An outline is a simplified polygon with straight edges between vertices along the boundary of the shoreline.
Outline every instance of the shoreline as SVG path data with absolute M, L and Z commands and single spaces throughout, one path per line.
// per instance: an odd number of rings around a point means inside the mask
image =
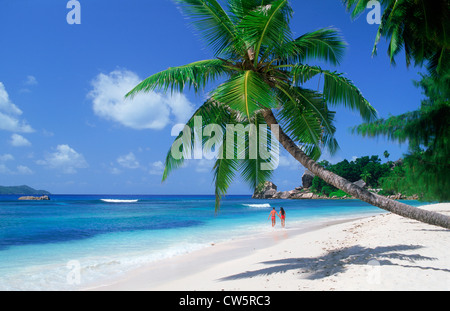
M 142 267 L 129 272 L 124 276 L 118 278 L 110 284 L 102 284 L 92 285 L 82 290 L 89 291 L 139 291 L 141 290 L 172 291 L 165 286 L 169 286 L 173 282 L 177 282 L 180 278 L 193 276 L 208 268 L 214 268 L 217 264 L 221 264 L 250 256 L 259 251 L 273 247 L 284 240 L 292 238 L 296 236 L 338 224 L 349 222 L 365 218 L 356 216 L 351 218 L 344 218 L 336 220 L 325 220 L 321 221 L 317 224 L 310 224 L 304 227 L 296 227 L 283 229 L 279 228 L 273 229 L 269 232 L 265 232 L 252 234 L 246 237 L 236 237 L 229 240 L 211 244 L 211 245 L 201 249 L 167 258 L 162 260 L 151 262 Z
M 316 290 L 450 290 L 450 231 L 387 213 L 378 215 L 359 218 L 352 217 L 301 228 L 276 229 L 270 232 L 219 243 L 194 252 L 155 262 L 128 273 L 111 284 L 100 284 L 84 289 L 99 291 L 215 291 Z M 450 203 L 422 206 L 450 215 Z

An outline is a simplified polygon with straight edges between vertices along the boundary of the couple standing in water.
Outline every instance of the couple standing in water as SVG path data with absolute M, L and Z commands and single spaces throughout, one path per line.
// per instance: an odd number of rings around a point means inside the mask
M 281 220 L 281 224 L 283 228 L 285 227 L 285 223 L 286 213 L 282 207 L 280 209 L 280 215 L 275 209 L 274 207 L 272 211 L 271 211 L 268 219 L 272 218 L 272 227 L 274 227 L 276 223 L 276 216 L 278 216 Z

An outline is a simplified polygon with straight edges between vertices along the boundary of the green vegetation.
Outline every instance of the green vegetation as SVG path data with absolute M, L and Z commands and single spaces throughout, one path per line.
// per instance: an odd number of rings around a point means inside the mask
M 450 45 L 449 41 L 450 25 L 450 0 L 380 0 L 384 10 L 381 24 L 377 35 L 373 53 L 376 54 L 377 44 L 382 36 L 389 41 L 388 52 L 391 62 L 395 64 L 395 57 L 404 49 L 408 67 L 412 63 L 420 67 L 426 65 L 427 74 L 422 76 L 421 81 L 415 82 L 416 86 L 421 87 L 426 98 L 418 110 L 374 122 L 361 125 L 354 129 L 358 134 L 371 137 L 384 136 L 391 140 L 401 142 L 408 142 L 409 150 L 405 157 L 402 165 L 394 168 L 391 174 L 380 181 L 383 185 L 385 191 L 418 194 L 423 199 L 429 201 L 450 201 L 450 177 L 448 173 L 450 166 L 450 122 L 448 118 L 450 114 Z M 369 0 L 344 0 L 347 10 L 352 11 L 352 17 L 356 17 L 364 11 Z
M 420 200 L 425 201 L 437 201 L 441 202 L 448 201 L 450 198 L 448 191 L 449 187 L 448 169 L 443 168 L 448 165 L 447 158 L 438 163 L 432 162 L 424 163 L 428 156 L 428 153 L 423 151 L 405 155 L 405 158 L 394 162 L 390 161 L 381 164 L 381 159 L 377 156 L 365 156 L 352 161 L 344 160 L 335 164 L 331 164 L 327 161 L 318 162 L 328 170 L 337 174 L 353 182 L 364 180 L 367 188 L 375 190 L 378 194 L 386 196 L 395 195 L 400 193 L 404 196 L 409 197 L 416 197 Z M 332 197 L 340 198 L 349 195 L 315 176 L 312 182 L 311 190 L 317 194 Z
M 43 190 L 36 190 L 28 186 L 24 185 L 21 186 L 10 186 L 4 187 L 6 186 L 0 186 L 0 195 L 48 195 L 51 193 Z
M 396 56 L 404 50 L 407 65 L 409 66 L 413 63 L 417 66 L 421 66 L 425 63 L 430 74 L 435 77 L 439 76 L 441 80 L 447 80 L 449 84 L 450 52 L 449 36 L 450 30 L 450 1 L 446 0 L 379 0 L 380 3 L 384 10 L 372 54 L 377 55 L 377 47 L 381 37 L 385 38 L 388 42 L 388 56 L 394 65 Z M 352 17 L 355 18 L 365 12 L 367 5 L 370 0 L 342 0 L 348 11 L 352 11 Z
M 264 181 L 270 180 L 273 170 L 261 169 L 262 164 L 271 164 L 270 159 L 264 159 L 258 149 L 254 158 L 249 160 L 250 135 L 244 135 L 246 154 L 237 154 L 236 143 L 232 143 L 234 150 L 226 150 L 232 137 L 226 134 L 227 125 L 257 125 L 252 138 L 260 137 L 259 125 L 281 126 L 284 130 L 279 139 L 284 147 L 290 139 L 296 143 L 288 145 L 297 149 L 297 155 L 304 154 L 303 161 L 319 159 L 323 148 L 328 148 L 332 154 L 338 149 L 334 124 L 335 111 L 329 110 L 330 106 L 341 105 L 359 113 L 364 121 L 376 120 L 376 111 L 363 96 L 359 89 L 345 75 L 308 64 L 309 60 L 337 65 L 342 61 L 346 45 L 337 30 L 330 28 L 320 29 L 295 38 L 289 24 L 294 13 L 288 0 L 271 0 L 262 2 L 257 0 L 175 0 L 182 12 L 186 15 L 214 53 L 215 58 L 171 68 L 148 77 L 128 93 L 126 97 L 132 97 L 141 92 L 148 92 L 157 89 L 183 92 L 187 87 L 198 93 L 205 91 L 208 84 L 222 83 L 210 92 L 208 100 L 198 109 L 186 125 L 194 133 L 195 117 L 202 117 L 202 129 L 212 124 L 218 124 L 222 129 L 221 139 L 222 145 L 220 153 L 234 156 L 217 158 L 214 168 L 216 211 L 220 206 L 220 201 L 239 172 L 253 190 Z M 193 143 L 182 147 L 183 157 L 177 158 L 169 151 L 165 163 L 164 182 L 172 171 L 183 164 L 184 158 Z M 314 78 L 323 78 L 323 88 L 319 90 L 306 89 L 303 85 Z M 260 141 L 262 150 L 271 148 L 267 143 Z M 184 137 L 184 130 L 176 140 Z
M 375 155 L 370 157 L 366 156 L 358 158 L 353 161 L 344 160 L 336 164 L 331 164 L 327 161 L 318 162 L 328 170 L 338 175 L 339 175 L 352 182 L 358 181 L 362 179 L 366 184 L 368 188 L 378 189 L 381 187 L 380 182 L 383 177 L 389 176 L 394 166 L 394 162 L 389 162 L 382 164 L 381 159 Z M 311 189 L 321 195 L 340 197 L 347 195 L 345 192 L 325 182 L 316 176 L 313 180 Z
M 422 80 L 414 84 L 422 89 L 426 98 L 422 101 L 420 109 L 397 116 L 393 116 L 387 119 L 382 119 L 375 122 L 362 124 L 354 129 L 358 134 L 371 137 L 384 136 L 391 140 L 401 142 L 408 142 L 409 150 L 404 159 L 402 166 L 396 167 L 392 174 L 383 179 L 383 189 L 393 192 L 399 192 L 406 195 L 413 193 L 418 195 L 424 200 L 441 202 L 450 200 L 450 178 L 448 173 L 450 168 L 450 149 L 449 145 L 450 135 L 450 122 L 448 116 L 450 116 L 450 89 L 448 85 L 429 76 L 422 76 Z
M 260 124 L 279 129 L 278 141 L 295 159 L 317 176 L 358 199 L 405 217 L 450 229 L 450 217 L 423 210 L 373 194 L 317 164 L 323 148 L 328 148 L 332 154 L 339 147 L 335 138 L 334 113 L 329 108 L 338 104 L 358 112 L 366 123 L 377 119 L 376 111 L 363 96 L 360 90 L 342 74 L 305 64 L 311 60 L 338 65 L 342 59 L 345 43 L 334 29 L 320 29 L 294 39 L 290 24 L 293 13 L 289 0 L 227 0 L 225 9 L 222 5 L 226 1 L 214 0 L 174 0 L 191 20 L 194 26 L 214 53 L 215 58 L 168 69 L 148 77 L 125 96 L 132 97 L 141 92 L 148 92 L 158 89 L 183 92 L 187 87 L 199 93 L 205 91 L 208 84 L 224 82 L 210 92 L 208 100 L 199 108 L 188 122 L 186 132 L 195 133 L 195 117 L 202 116 L 202 129 L 214 123 L 225 129 L 227 124 L 255 125 L 254 135 L 259 136 L 258 129 Z M 227 135 L 222 136 L 221 153 L 235 156 L 217 159 L 214 169 L 216 210 L 220 209 L 220 199 L 226 194 L 231 183 L 239 172 L 253 190 L 262 182 L 269 180 L 272 171 L 260 169 L 269 161 L 260 157 L 259 150 L 270 149 L 268 143 L 256 152 L 256 159 L 248 159 L 245 154 L 237 154 L 235 141 L 227 143 Z M 170 150 L 167 155 L 163 177 L 163 182 L 172 171 L 183 164 L 185 157 L 175 158 Z M 324 77 L 322 90 L 305 89 L 305 83 L 312 79 Z M 195 144 L 187 144 L 182 150 L 178 147 L 178 154 L 190 154 Z M 446 62 L 443 56 L 434 64 L 441 69 Z M 365 179 L 369 181 L 375 176 L 363 171 Z M 249 144 L 249 135 L 244 135 L 245 147 Z M 176 142 L 185 136 L 184 131 L 177 137 Z M 388 26 L 403 21 L 395 19 Z M 349 10 L 357 0 L 347 4 Z M 195 135 L 189 135 L 189 141 L 195 140 Z M 203 144 L 209 141 L 203 138 Z

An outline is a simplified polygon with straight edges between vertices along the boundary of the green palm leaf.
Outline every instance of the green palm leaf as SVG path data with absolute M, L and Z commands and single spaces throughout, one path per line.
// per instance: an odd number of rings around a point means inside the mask
M 261 114 L 256 114 L 251 123 L 255 130 L 244 137 L 246 142 L 245 149 L 246 156 L 241 161 L 240 169 L 241 175 L 253 191 L 254 191 L 259 184 L 270 179 L 278 159 L 274 159 L 275 155 L 269 155 L 269 151 L 278 151 L 277 146 L 272 146 L 272 137 L 273 133 L 269 130 L 264 119 Z M 260 131 L 266 131 L 266 136 L 264 137 Z M 251 150 L 253 146 L 255 150 Z
M 239 161 L 236 159 L 228 159 L 224 158 L 222 159 L 217 159 L 214 168 L 213 167 L 214 173 L 215 192 L 216 200 L 215 209 L 217 213 L 220 208 L 220 204 L 221 200 L 227 192 L 229 187 L 232 183 L 239 168 Z
M 286 44 L 285 45 L 286 53 L 281 56 L 281 63 L 285 63 L 289 64 L 296 63 L 303 63 L 308 60 L 323 60 L 329 62 L 334 65 L 338 65 L 342 60 L 346 47 L 346 45 L 338 31 L 332 28 L 324 28 L 313 32 L 307 33 L 292 41 Z
M 236 44 L 239 39 L 236 31 L 235 26 L 228 15 L 224 10 L 217 0 L 173 0 L 179 4 L 181 9 L 190 20 L 194 26 L 200 33 L 208 46 L 212 48 L 216 55 L 220 55 L 225 50 Z
M 352 81 L 346 78 L 342 74 L 326 70 L 322 70 L 319 66 L 297 65 L 292 66 L 292 72 L 293 82 L 297 84 L 300 83 L 300 84 L 304 83 L 313 77 L 319 74 L 323 74 L 325 78 L 323 92 L 328 103 L 335 105 L 342 104 L 348 108 L 359 112 L 362 118 L 367 121 L 373 121 L 377 116 L 377 112 L 364 97 L 359 89 L 354 85 Z
M 195 118 L 200 116 L 202 121 L 201 128 L 203 130 L 207 126 L 211 124 L 216 124 L 222 127 L 224 133 L 227 124 L 231 122 L 236 122 L 237 117 L 235 113 L 229 111 L 226 106 L 217 103 L 211 100 L 209 100 L 202 105 L 193 115 L 190 120 L 186 123 L 186 127 L 190 130 L 191 137 L 184 137 L 189 143 L 180 147 L 179 153 L 183 153 L 183 157 L 175 157 L 172 148 L 166 156 L 165 167 L 162 180 L 164 182 L 172 171 L 182 166 L 185 160 L 185 156 L 190 153 L 192 155 L 195 139 Z M 183 138 L 186 133 L 181 132 L 175 140 L 175 142 Z M 203 147 L 208 137 L 204 136 L 203 135 L 201 143 Z M 182 148 L 190 148 L 190 150 L 185 150 Z
M 280 121 L 285 131 L 289 133 L 293 140 L 302 145 L 305 152 L 314 159 L 318 159 L 321 155 L 320 146 L 327 146 L 332 155 L 338 148 L 337 142 L 334 138 L 334 134 L 336 130 L 333 124 L 335 112 L 328 110 L 322 94 L 297 87 L 286 90 L 281 90 L 278 96 L 283 103 L 279 112 Z
M 265 48 L 274 49 L 282 43 L 290 41 L 291 33 L 289 26 L 289 20 L 292 14 L 292 10 L 287 0 L 277 0 L 270 3 L 250 12 L 244 16 L 239 26 L 245 36 L 245 41 L 249 43 L 250 46 L 254 48 L 254 67 L 257 67 L 259 60 L 260 52 Z
M 198 109 L 187 123 L 184 131 L 179 134 L 167 155 L 163 177 L 164 182 L 173 170 L 180 167 L 189 156 L 195 153 L 195 145 L 209 148 L 209 137 L 196 135 L 196 129 L 205 131 L 209 125 L 217 124 L 221 130 L 219 153 L 213 169 L 216 199 L 216 212 L 220 207 L 220 201 L 239 172 L 244 181 L 253 189 L 271 177 L 277 163 L 269 151 L 278 146 L 272 145 L 271 139 L 261 139 L 259 125 L 264 125 L 267 110 L 277 109 L 282 125 L 307 154 L 316 159 L 320 157 L 321 150 L 325 145 L 333 153 L 338 147 L 335 138 L 334 113 L 328 109 L 328 104 L 336 105 L 341 103 L 358 111 L 368 120 L 374 117 L 374 110 L 351 81 L 339 74 L 302 64 L 309 59 L 317 59 L 337 64 L 342 60 L 345 44 L 336 30 L 330 28 L 317 30 L 292 40 L 289 22 L 293 12 L 288 0 L 228 0 L 228 14 L 217 0 L 174 0 L 181 8 L 215 53 L 217 59 L 206 60 L 168 69 L 148 77 L 126 95 L 131 97 L 141 92 L 148 92 L 157 89 L 181 92 L 187 88 L 197 92 L 204 91 L 207 85 L 213 82 L 224 81 L 210 93 L 210 98 Z M 301 85 L 317 75 L 325 76 L 323 94 L 304 89 Z M 232 125 L 244 127 L 251 130 L 230 135 L 226 130 Z M 274 138 L 270 130 L 267 135 Z
M 443 59 L 450 54 L 450 23 L 448 22 L 450 18 L 450 2 L 446 0 L 380 0 L 381 5 L 384 10 L 381 22 L 376 37 L 372 54 L 377 55 L 377 47 L 381 37 L 385 37 L 389 42 L 388 51 L 388 55 L 392 64 L 395 64 L 395 59 L 398 54 L 404 50 L 408 67 L 414 62 L 416 66 L 422 66 L 425 61 L 429 63 L 427 67 L 432 75 L 437 76 L 444 76 L 449 72 L 450 64 Z M 355 18 L 360 15 L 364 11 L 370 0 L 343 0 L 348 11 L 352 11 L 352 17 Z
M 222 148 L 223 154 L 227 155 L 226 157 L 217 159 L 213 170 L 214 174 L 216 201 L 216 213 L 220 208 L 220 200 L 225 194 L 239 171 L 243 179 L 250 187 L 254 191 L 259 184 L 268 180 L 272 177 L 273 171 L 279 160 L 272 158 L 277 156 L 277 154 L 271 154 L 270 151 L 278 152 L 277 146 L 272 146 L 272 133 L 267 128 L 265 121 L 261 114 L 256 114 L 249 123 L 248 119 L 243 121 L 236 119 L 228 121 L 235 125 L 240 124 L 244 128 L 249 128 L 249 130 L 242 132 L 236 131 L 232 135 L 224 134 Z M 235 143 L 241 138 L 244 142 L 244 149 L 239 151 L 240 145 Z M 266 140 L 259 131 L 266 130 Z M 233 139 L 230 144 L 229 139 Z M 230 151 L 226 148 L 232 148 Z M 259 125 L 263 125 L 262 129 Z
M 183 92 L 185 87 L 192 88 L 197 92 L 204 89 L 207 83 L 215 80 L 222 76 L 229 74 L 231 70 L 224 61 L 217 59 L 213 59 L 211 60 L 205 60 L 196 62 L 182 66 L 177 67 L 173 67 L 153 75 L 144 80 L 126 95 L 126 97 L 132 97 L 141 92 L 149 92 L 156 89 L 160 89 L 166 92 L 170 88 L 172 92 L 176 91 Z
M 231 109 L 236 110 L 246 115 L 249 120 L 257 110 L 267 108 L 273 108 L 275 103 L 273 93 L 270 87 L 259 74 L 251 70 L 247 70 L 236 75 L 221 85 L 213 92 L 212 97 L 215 101 L 228 105 Z
M 248 15 L 251 12 L 258 9 L 259 8 L 261 8 L 261 6 L 268 5 L 274 2 L 276 0 L 268 0 L 264 1 L 258 0 L 229 0 L 228 3 L 229 9 L 232 14 L 232 20 L 234 17 L 235 23 L 236 25 L 240 23 L 244 17 Z

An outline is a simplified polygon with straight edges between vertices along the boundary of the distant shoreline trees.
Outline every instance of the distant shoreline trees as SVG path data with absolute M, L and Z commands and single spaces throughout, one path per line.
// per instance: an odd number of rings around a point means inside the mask
M 376 155 L 371 156 L 363 156 L 352 161 L 344 160 L 335 164 L 332 164 L 325 160 L 318 163 L 323 166 L 328 170 L 343 177 L 352 182 L 358 181 L 362 179 L 366 183 L 366 187 L 376 189 L 381 188 L 380 180 L 384 177 L 388 177 L 396 163 L 390 161 L 385 163 L 381 163 L 381 159 Z M 325 182 L 316 176 L 313 180 L 311 190 L 312 190 L 321 195 L 330 196 L 333 194 L 340 196 L 337 188 Z

